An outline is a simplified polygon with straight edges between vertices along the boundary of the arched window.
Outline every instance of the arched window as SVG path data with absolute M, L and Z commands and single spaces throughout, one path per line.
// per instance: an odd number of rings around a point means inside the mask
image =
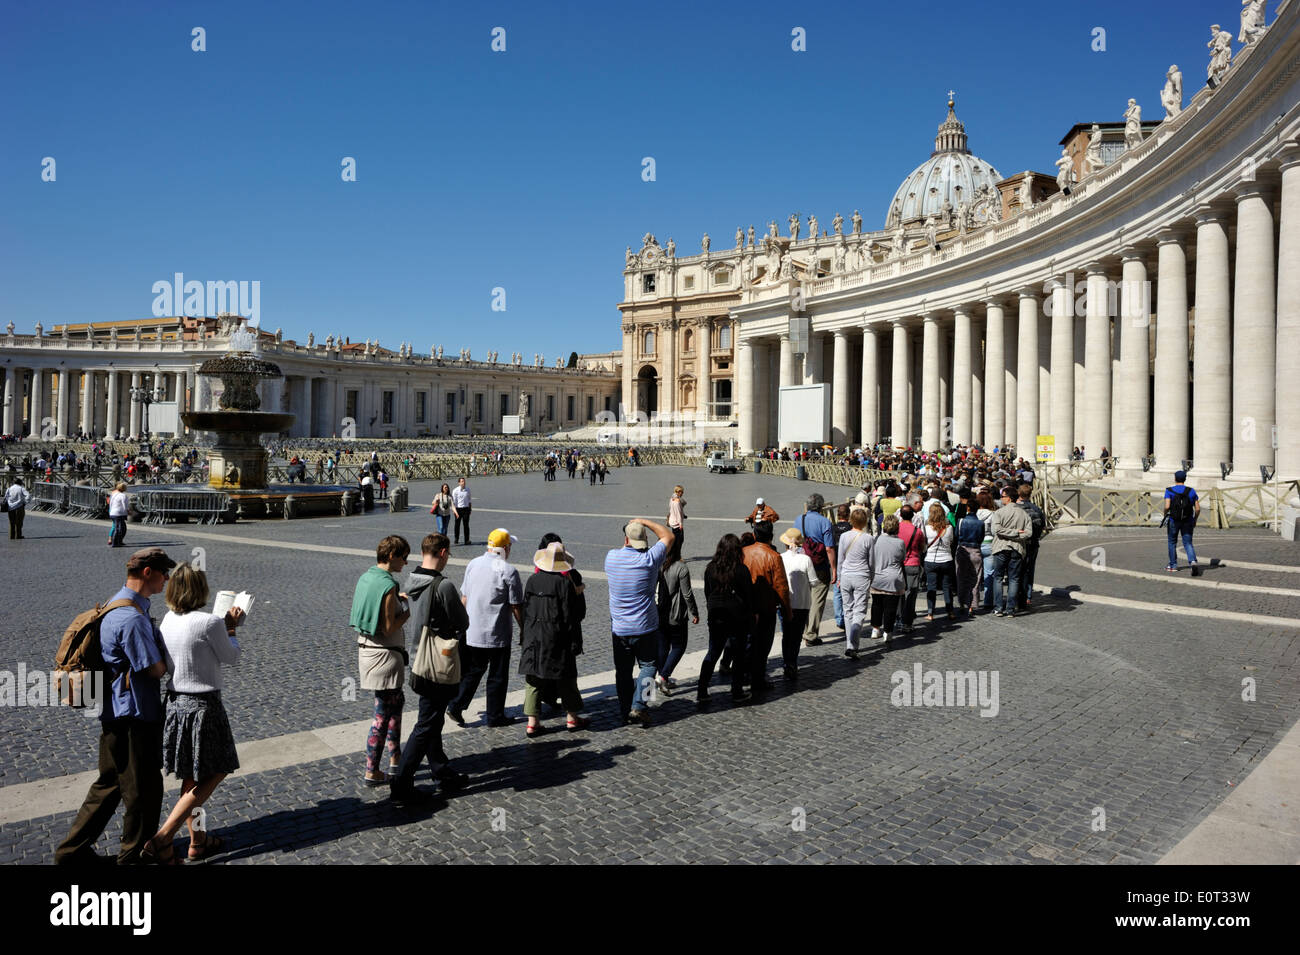
M 643 352 L 646 354 L 655 354 L 655 335 L 654 331 L 646 331 L 644 337 L 644 343 Z
M 688 354 L 693 352 L 694 338 L 693 330 L 685 330 L 683 341 L 684 346 L 683 351 Z

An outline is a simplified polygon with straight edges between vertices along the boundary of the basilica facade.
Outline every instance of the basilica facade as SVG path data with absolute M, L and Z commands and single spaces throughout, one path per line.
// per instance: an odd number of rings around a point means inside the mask
M 1071 123 L 1054 174 L 1028 171 L 1007 175 L 971 152 L 952 97 L 930 157 L 904 179 L 875 231 L 864 231 L 861 213 L 737 228 L 730 241 L 703 236 L 699 253 L 678 257 L 675 243 L 644 235 L 640 249 L 627 248 L 624 274 L 622 390 L 630 409 L 731 425 L 743 451 L 776 445 L 780 387 L 803 383 L 826 384 L 832 396 L 826 439 L 837 446 L 889 443 L 934 449 L 952 444 L 1014 447 L 1021 455 L 1063 461 L 1078 447 L 1091 458 L 1108 449 L 1129 473 L 1163 481 L 1186 464 L 1201 484 L 1260 480 L 1261 467 L 1300 478 L 1300 379 L 1290 367 L 1300 347 L 1300 0 L 1287 0 L 1267 25 L 1260 4 L 1245 4 L 1236 49 L 1227 30 L 1214 30 L 1204 86 L 1185 98 L 1181 69 L 1159 65 L 1150 88 L 1161 92 L 1144 121 L 1137 97 L 1116 108 L 1123 122 Z

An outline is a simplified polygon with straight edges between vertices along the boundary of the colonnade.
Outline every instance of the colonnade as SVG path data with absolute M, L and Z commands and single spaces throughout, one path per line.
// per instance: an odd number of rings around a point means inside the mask
M 778 387 L 803 382 L 831 385 L 831 443 L 839 447 L 889 443 L 935 450 L 952 445 L 1013 446 L 1018 454 L 1032 460 L 1038 434 L 1055 437 L 1055 461 L 1066 461 L 1077 445 L 1094 458 L 1106 447 L 1130 470 L 1151 455 L 1161 475 L 1194 461 L 1193 475 L 1220 480 L 1220 462 L 1232 467 L 1233 479 L 1259 481 L 1259 467 L 1277 465 L 1283 477 L 1300 476 L 1300 373 L 1290 365 L 1300 354 L 1300 149 L 1285 156 L 1276 173 L 1243 183 L 1231 194 L 1199 205 L 1193 215 L 1095 260 L 1051 268 L 1044 280 L 913 314 L 876 317 L 870 301 L 850 325 L 839 315 L 819 316 L 810 302 L 811 332 L 806 356 L 796 355 L 790 336 L 742 332 L 739 343 L 740 441 L 746 451 L 776 444 Z M 830 374 L 824 374 L 827 347 L 834 354 Z
M 142 433 L 144 418 L 144 392 L 148 391 L 152 401 L 178 403 L 180 411 L 188 410 L 187 397 L 193 394 L 194 370 L 160 371 L 154 368 L 128 369 L 101 369 L 68 367 L 66 361 L 54 367 L 18 364 L 11 361 L 0 367 L 3 384 L 3 417 L 0 423 L 4 434 L 61 439 L 74 436 L 78 433 L 108 436 L 137 437 Z

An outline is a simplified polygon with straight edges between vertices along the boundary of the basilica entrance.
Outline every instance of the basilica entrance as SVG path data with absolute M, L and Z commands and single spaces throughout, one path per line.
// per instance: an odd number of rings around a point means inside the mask
M 658 410 L 658 380 L 656 369 L 651 365 L 644 365 L 638 373 L 636 385 L 637 394 L 636 405 L 636 410 L 648 418 L 653 416 Z

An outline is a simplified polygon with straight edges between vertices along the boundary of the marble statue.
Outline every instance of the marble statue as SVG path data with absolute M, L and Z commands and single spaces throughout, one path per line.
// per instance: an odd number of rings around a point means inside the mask
M 314 347 L 315 342 L 314 337 L 314 332 L 309 332 L 307 340 L 307 347 Z
M 925 219 L 924 226 L 928 245 L 933 249 L 938 247 L 937 238 L 937 227 L 934 215 L 930 215 Z
M 6 326 L 6 331 L 9 338 L 14 336 L 15 325 L 11 320 Z M 113 330 L 115 333 L 115 327 Z
M 781 262 L 781 252 L 779 244 L 775 239 L 769 236 L 766 241 L 766 254 L 767 258 L 766 275 L 768 282 L 775 282 L 777 278 Z
M 843 226 L 844 220 L 841 214 L 837 212 L 833 218 L 832 223 L 833 233 L 838 236 L 843 234 Z
M 862 230 L 862 218 L 857 209 L 855 209 L 852 216 L 852 230 L 854 234 L 860 234 Z
M 1211 26 L 1212 39 L 1207 45 L 1211 52 L 1210 62 L 1208 68 L 1208 78 L 1216 85 L 1221 81 L 1231 66 L 1232 50 L 1232 41 L 1231 34 L 1226 31 L 1221 30 L 1219 23 Z
M 901 222 L 897 225 L 893 240 L 893 252 L 894 256 L 900 258 L 906 254 L 906 230 Z
M 772 239 L 776 239 L 778 236 L 778 229 L 775 220 L 771 220 L 769 223 L 769 227 L 768 236 Z
M 819 223 L 816 215 L 810 214 L 809 219 L 809 237 L 815 241 L 818 236 Z
M 1134 98 L 1130 98 L 1124 115 L 1125 123 L 1124 139 L 1126 151 L 1134 149 L 1141 145 L 1142 140 L 1141 125 L 1141 109 Z
M 792 242 L 797 242 L 800 230 L 800 217 L 798 212 L 789 216 L 788 221 Z
M 138 343 L 141 339 L 141 328 L 137 325 L 134 330 L 133 340 Z M 38 323 L 37 328 L 37 332 L 39 336 L 40 333 L 40 326 Z
M 436 356 L 438 360 L 442 360 L 444 356 L 444 348 L 441 344 L 437 348 L 437 354 Z
M 702 252 L 706 254 L 710 251 L 710 237 L 707 232 L 702 235 L 701 246 Z
M 636 264 L 636 257 L 632 251 L 630 246 L 626 246 L 626 267 L 631 268 Z
M 519 415 L 521 419 L 529 419 L 530 403 L 531 398 L 529 392 L 521 392 L 518 401 Z
M 794 273 L 793 264 L 794 260 L 790 252 L 786 251 L 781 257 L 780 261 L 779 270 L 780 277 L 784 279 L 792 278 Z
M 111 342 L 116 342 L 118 339 L 118 334 L 116 326 L 110 327 L 110 333 L 109 338 Z M 200 332 L 202 329 L 202 325 L 200 325 Z
M 1099 124 L 1094 123 L 1091 130 L 1089 144 L 1086 151 L 1084 161 L 1084 176 L 1090 175 L 1100 170 L 1104 165 L 1101 149 L 1102 141 L 1102 131 Z
M 1061 193 L 1069 193 L 1071 185 L 1074 181 L 1073 158 L 1069 155 L 1067 147 L 1062 146 L 1061 156 L 1057 159 L 1055 164 L 1058 169 L 1056 180 Z
M 66 323 L 62 326 L 60 336 L 63 341 L 68 341 L 70 336 L 67 324 Z
M 1265 0 L 1242 0 L 1241 21 L 1238 42 L 1247 45 L 1255 41 L 1265 30 Z
M 744 231 L 742 227 L 737 227 L 735 234 L 736 249 L 738 250 L 742 248 L 744 243 Z
M 1018 196 L 1022 211 L 1026 211 L 1032 208 L 1034 204 L 1033 195 L 1032 176 L 1026 174 L 1018 190 Z
M 846 269 L 846 260 L 847 254 L 846 249 L 842 241 L 836 245 L 833 254 L 833 270 L 837 273 L 843 273 Z
M 1173 119 L 1182 111 L 1183 90 L 1182 75 L 1176 65 L 1171 65 L 1167 73 L 1166 83 L 1161 93 L 1161 103 L 1166 112 L 1165 120 Z
M 945 198 L 941 208 L 941 212 L 942 220 L 949 229 L 953 226 L 954 218 L 954 212 L 952 202 L 947 198 Z
M 669 236 L 665 249 L 665 256 L 670 259 L 675 257 L 675 241 Z
M 963 200 L 958 205 L 957 213 L 959 233 L 963 235 L 967 233 L 970 223 L 971 211 L 967 203 Z
M 283 337 L 282 328 L 277 328 L 274 334 L 274 339 L 277 345 L 282 343 Z
M 747 234 L 747 247 L 751 249 L 755 247 L 755 228 L 753 224 L 748 227 Z

